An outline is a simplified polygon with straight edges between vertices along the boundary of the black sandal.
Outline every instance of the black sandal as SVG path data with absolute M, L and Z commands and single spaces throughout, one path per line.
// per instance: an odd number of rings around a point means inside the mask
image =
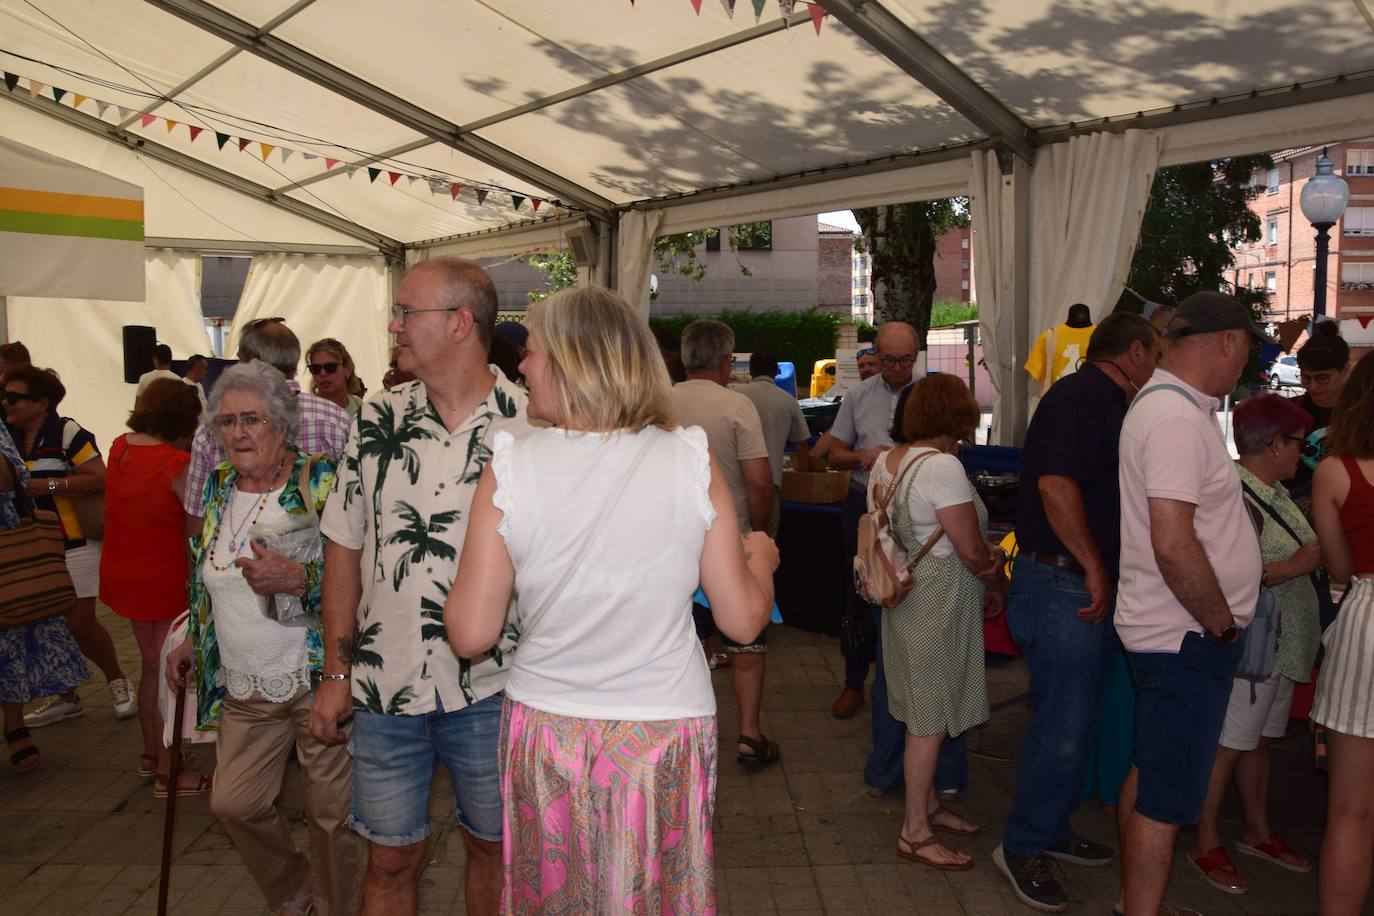
M 759 769 L 780 761 L 781 755 L 779 746 L 768 739 L 760 733 L 760 739 L 755 739 L 742 735 L 738 736 L 738 743 L 747 746 L 753 752 L 747 755 L 740 752 L 737 757 L 737 763 L 743 766 L 755 769 Z
M 40 761 L 36 759 L 30 764 L 26 764 L 31 758 L 38 758 L 40 753 L 37 747 L 32 745 L 13 752 L 10 756 L 11 765 L 19 774 L 27 774 L 33 772 L 37 767 Z M 7 745 L 30 738 L 29 729 L 22 727 L 11 731 L 4 733 L 4 739 Z

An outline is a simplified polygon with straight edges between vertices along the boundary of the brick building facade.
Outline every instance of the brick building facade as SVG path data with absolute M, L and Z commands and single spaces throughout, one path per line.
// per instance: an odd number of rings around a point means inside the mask
M 933 299 L 966 302 L 976 301 L 973 277 L 973 255 L 969 228 L 950 230 L 938 240 L 934 257 L 936 288 Z M 853 256 L 853 314 L 855 318 L 873 322 L 873 312 L 870 257 L 856 251 Z
M 1312 314 L 1314 298 L 1315 233 L 1300 208 L 1300 194 L 1307 180 L 1314 176 L 1321 148 L 1306 147 L 1275 154 L 1273 169 L 1253 175 L 1260 194 L 1249 205 L 1261 221 L 1261 241 L 1238 246 L 1231 274 L 1234 285 L 1269 291 L 1271 318 L 1280 321 Z M 1343 218 L 1330 231 L 1330 252 L 1327 266 L 1326 313 L 1334 317 L 1352 318 L 1374 314 L 1374 138 L 1344 142 L 1326 147 L 1335 171 L 1349 183 L 1350 200 Z
M 821 310 L 837 314 L 847 321 L 852 316 L 854 303 L 854 234 L 848 229 L 818 221 L 818 304 Z

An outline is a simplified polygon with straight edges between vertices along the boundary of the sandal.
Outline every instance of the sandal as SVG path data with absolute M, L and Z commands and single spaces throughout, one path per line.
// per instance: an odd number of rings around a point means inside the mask
M 1190 855 L 1186 858 L 1194 869 L 1198 871 L 1207 883 L 1216 889 L 1228 894 L 1239 895 L 1246 893 L 1248 889 L 1248 883 L 1236 868 L 1225 849 L 1219 845 L 1198 857 Z M 1223 874 L 1228 869 L 1235 877 L 1229 878 Z
M 983 827 L 976 825 L 962 828 L 952 825 L 938 823 L 933 819 L 942 814 L 964 820 L 943 805 L 938 805 L 928 813 L 927 818 L 930 826 L 933 830 L 940 831 L 960 836 L 971 837 L 981 833 Z
M 41 761 L 40 753 L 37 747 L 32 744 L 28 728 L 21 727 L 4 733 L 4 739 L 7 745 L 11 745 L 16 742 L 29 740 L 30 744 L 26 747 L 13 751 L 10 756 L 10 761 L 14 770 L 21 774 L 27 774 L 33 772 L 38 766 Z
M 1275 865 L 1293 872 L 1303 873 L 1311 871 L 1312 864 L 1308 857 L 1291 847 L 1277 832 L 1271 834 L 1267 842 L 1252 845 L 1238 840 L 1236 844 L 1237 852 L 1263 859 Z M 1295 863 L 1284 861 L 1281 856 L 1285 854 L 1296 857 L 1302 861 Z
M 748 754 L 738 753 L 737 758 L 737 763 L 748 768 L 759 769 L 780 761 L 781 755 L 779 746 L 761 734 L 759 739 L 754 739 L 744 735 L 739 735 L 737 743 L 748 747 L 752 753 Z
M 213 773 L 207 774 L 195 774 L 184 771 L 178 774 L 178 781 L 175 794 L 179 797 L 208 794 L 213 788 Z M 157 774 L 153 788 L 153 797 L 164 800 L 169 794 L 166 774 Z M 181 777 L 185 775 L 195 776 L 195 782 L 189 786 L 182 784 Z
M 136 769 L 136 775 L 141 778 L 147 778 L 157 775 L 158 758 L 156 754 L 140 754 L 139 763 Z M 181 752 L 182 769 L 185 770 L 192 761 L 190 753 L 186 751 Z
M 934 834 L 919 843 L 914 842 L 899 833 L 898 843 L 896 853 L 901 858 L 939 870 L 946 871 L 963 871 L 971 869 L 974 864 L 972 857 L 962 863 L 942 863 L 920 854 L 920 850 L 939 842 L 938 837 Z M 908 848 L 904 850 L 901 845 L 905 843 Z M 957 850 L 950 851 L 957 854 Z

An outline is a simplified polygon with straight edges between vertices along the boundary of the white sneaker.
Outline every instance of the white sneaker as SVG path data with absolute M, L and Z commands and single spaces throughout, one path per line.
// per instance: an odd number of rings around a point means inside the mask
M 120 678 L 109 681 L 108 687 L 112 697 L 113 707 L 117 718 L 122 720 L 135 716 L 137 712 L 136 700 L 131 690 L 129 680 L 125 678 Z
M 32 711 L 24 716 L 24 726 L 31 728 L 42 727 L 66 720 L 78 718 L 84 715 L 84 710 L 79 699 L 72 701 L 65 700 L 60 696 L 55 695 L 47 698 L 34 707 Z

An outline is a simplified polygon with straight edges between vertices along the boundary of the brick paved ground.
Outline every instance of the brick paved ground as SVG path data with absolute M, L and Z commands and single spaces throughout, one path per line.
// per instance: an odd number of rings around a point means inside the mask
M 739 770 L 732 751 L 722 754 L 716 842 L 721 910 L 733 914 L 907 914 L 991 916 L 1032 912 L 1018 904 L 990 860 L 1015 780 L 1014 763 L 973 756 L 970 789 L 953 807 L 988 827 L 983 835 L 960 844 L 978 857 L 973 871 L 945 874 L 900 860 L 892 853 L 902 814 L 899 798 L 872 799 L 863 792 L 861 773 L 870 733 L 863 717 L 841 723 L 827 714 L 843 674 L 835 641 L 783 627 L 770 637 L 771 649 L 764 713 L 765 730 L 783 746 L 783 764 L 756 775 Z M 81 719 L 34 731 L 44 756 L 41 771 L 23 778 L 4 766 L 0 781 L 0 914 L 30 914 L 146 914 L 155 910 L 164 802 L 152 798 L 150 784 L 133 773 L 139 751 L 138 722 L 114 720 L 102 678 L 80 690 L 88 714 Z M 179 915 L 262 913 L 264 903 L 202 797 L 179 800 L 170 911 Z M 1170 897 L 1213 916 L 1244 913 L 1292 916 L 1315 913 L 1315 877 L 1286 872 L 1240 856 L 1237 861 L 1253 884 L 1249 894 L 1234 898 L 1212 891 L 1178 856 Z M 1306 763 L 1298 726 L 1274 752 L 1274 822 L 1292 841 L 1310 853 L 1319 846 L 1325 788 Z M 437 836 L 421 884 L 422 913 L 462 912 L 463 851 L 440 787 L 432 807 Z M 1116 870 L 1063 867 L 1060 872 L 1080 914 L 1108 914 L 1117 892 Z M 995 716 L 973 743 L 994 754 L 1016 754 L 1029 709 L 1015 703 Z M 1025 667 L 1016 661 L 988 670 L 993 702 L 1021 695 L 1025 688 Z M 1113 840 L 1113 821 L 1089 800 L 1074 819 L 1078 831 L 1097 840 Z M 136 670 L 136 652 L 129 626 L 101 610 L 129 670 Z M 727 673 L 715 674 L 726 746 L 735 733 L 735 718 Z M 1233 797 L 1224 812 L 1223 836 L 1231 843 L 1239 831 Z M 298 780 L 289 779 L 283 802 L 295 811 L 300 804 Z M 212 751 L 197 750 L 197 766 L 209 767 Z M 296 810 L 298 844 L 305 841 Z

